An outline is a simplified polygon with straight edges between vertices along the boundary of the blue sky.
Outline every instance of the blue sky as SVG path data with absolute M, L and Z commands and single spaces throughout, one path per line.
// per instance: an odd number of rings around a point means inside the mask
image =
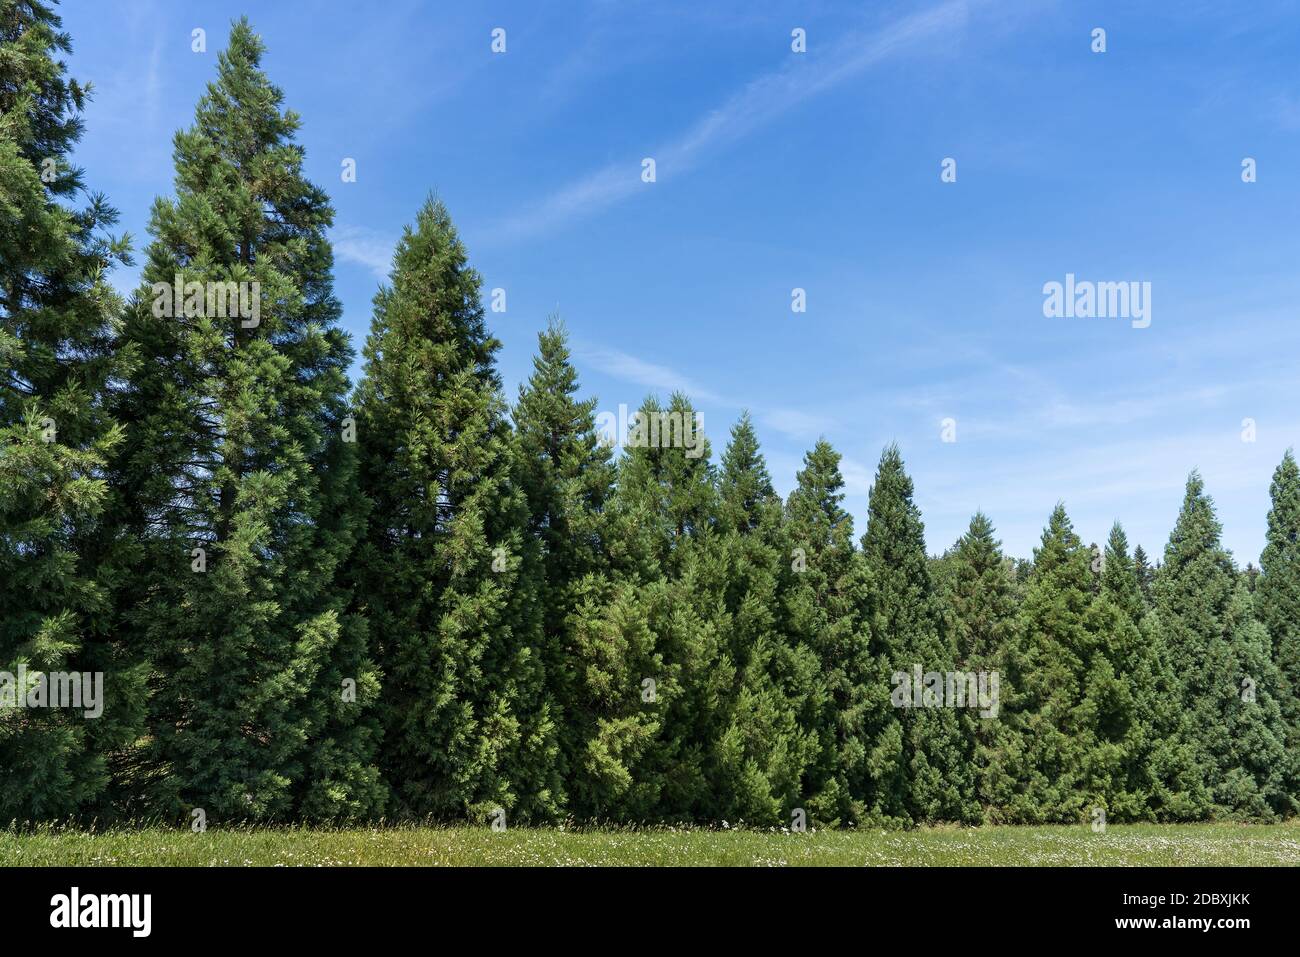
M 1115 518 L 1154 556 L 1164 548 L 1190 468 L 1201 469 L 1238 562 L 1256 561 L 1263 542 L 1270 475 L 1286 448 L 1299 444 L 1300 282 L 1300 18 L 1295 3 L 1126 2 L 678 3 L 661 0 L 550 4 L 208 0 L 67 0 L 61 11 L 74 41 L 73 74 L 97 86 L 77 158 L 143 247 L 151 199 L 172 189 L 171 134 L 188 123 L 233 18 L 247 12 L 270 48 L 264 66 L 302 118 L 308 173 L 334 198 L 337 289 L 358 347 L 395 240 L 430 190 L 446 202 L 488 287 L 506 289 L 507 313 L 490 314 L 509 398 L 529 369 L 537 332 L 557 309 L 569 327 L 585 391 L 611 411 L 681 387 L 697 400 L 717 455 L 742 407 L 753 413 L 778 489 L 789 491 L 804 452 L 823 434 L 843 454 L 849 507 L 862 531 L 871 476 L 883 445 L 897 440 L 913 477 L 932 552 L 949 546 L 979 507 L 992 517 L 1009 553 L 1029 556 L 1054 503 L 1064 501 L 1084 541 L 1102 541 Z M 1137 329 L 1125 318 L 1045 318 L 1043 286 L 1070 273 L 1082 280 L 1151 282 L 1151 325 Z M 357 183 L 341 183 L 342 158 L 357 160 Z M 191 52 L 192 29 L 207 30 L 208 53 Z M 655 157 L 657 182 L 641 182 L 642 158 Z M 791 312 L 793 288 L 806 289 L 807 312 Z M 956 159 L 956 182 L 940 182 L 941 161 Z M 806 30 L 807 53 L 791 51 L 792 29 Z M 1257 182 L 1242 183 L 1243 158 L 1257 161 Z M 491 52 L 491 31 L 506 30 L 506 53 Z M 1095 27 L 1106 29 L 1106 52 L 1091 51 Z M 956 442 L 942 441 L 942 419 L 956 420 Z M 1241 439 L 1246 418 L 1255 420 L 1255 441 Z

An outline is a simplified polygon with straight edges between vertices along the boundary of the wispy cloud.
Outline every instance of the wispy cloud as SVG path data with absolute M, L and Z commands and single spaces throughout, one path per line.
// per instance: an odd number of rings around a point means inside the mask
M 967 21 L 973 0 L 951 0 L 928 10 L 902 17 L 874 30 L 850 32 L 838 39 L 824 55 L 803 57 L 791 56 L 784 67 L 756 78 L 726 100 L 721 106 L 699 118 L 684 134 L 647 153 L 655 158 L 657 178 L 671 177 L 689 170 L 708 152 L 737 141 L 801 103 L 836 86 L 918 43 L 961 27 Z M 529 237 L 579 215 L 587 215 L 617 203 L 641 187 L 639 157 L 632 157 L 626 162 L 612 163 L 569 184 L 520 213 L 497 224 L 488 234 L 509 240 Z
M 761 424 L 791 439 L 811 445 L 818 437 L 832 432 L 836 423 L 832 418 L 782 406 L 771 406 L 764 402 L 753 402 L 743 397 L 720 394 L 670 367 L 647 361 L 617 349 L 579 345 L 575 345 L 576 356 L 604 375 L 647 388 L 661 395 L 682 392 L 695 401 L 719 405 L 734 410 L 749 410 Z
M 366 227 L 351 225 L 343 225 L 335 228 L 331 233 L 330 238 L 337 258 L 369 269 L 374 276 L 382 282 L 388 281 L 396 243 L 393 239 L 375 230 Z
M 665 393 L 682 392 L 694 399 L 728 405 L 734 404 L 668 367 L 646 361 L 616 349 L 578 346 L 575 350 L 579 357 L 589 362 L 601 372 L 609 376 Z
M 789 408 L 777 408 L 761 412 L 759 418 L 761 423 L 792 439 L 807 441 L 814 441 L 818 436 L 831 433 L 837 424 L 832 418 L 822 415 L 812 414 Z

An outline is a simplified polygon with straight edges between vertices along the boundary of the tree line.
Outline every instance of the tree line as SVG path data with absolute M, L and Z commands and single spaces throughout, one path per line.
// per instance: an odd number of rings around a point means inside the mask
M 608 822 L 729 821 L 776 827 L 800 816 L 825 826 L 1226 819 L 1270 820 L 1293 814 L 1300 796 L 1300 473 L 1289 451 L 1273 475 L 1267 542 L 1257 575 L 1240 571 L 1224 548 L 1212 502 L 1195 471 L 1158 566 L 1115 525 L 1103 550 L 1085 546 L 1058 504 L 1031 561 L 1009 559 L 983 513 L 944 555 L 928 556 L 912 484 L 897 446 L 883 450 L 860 540 L 847 511 L 839 454 L 823 439 L 806 454 L 793 492 L 777 496 L 749 416 L 740 417 L 719 457 L 669 442 L 631 443 L 618 454 L 597 428 L 595 399 L 582 397 L 562 325 L 552 321 L 512 405 L 505 399 L 476 274 L 444 205 L 429 199 L 404 233 L 375 301 L 359 384 L 347 380 L 354 356 L 331 285 L 330 201 L 303 173 L 298 119 L 262 70 L 263 45 L 245 20 L 236 23 L 191 127 L 176 134 L 174 194 L 154 202 L 139 291 L 124 300 L 106 282 L 109 269 L 133 262 L 129 239 L 108 235 L 117 214 L 70 162 L 88 93 L 58 60 L 71 49 L 54 10 L 39 0 L 0 0 L 0 673 L 98 672 L 106 676 L 103 714 L 92 720 L 68 709 L 0 706 L 0 822 L 72 819 L 349 822 L 409 818 Z M 994 708 L 957 707 L 929 675 L 997 676 Z M 257 321 L 212 313 L 188 285 L 259 290 Z M 696 421 L 689 398 L 646 399 L 640 415 Z

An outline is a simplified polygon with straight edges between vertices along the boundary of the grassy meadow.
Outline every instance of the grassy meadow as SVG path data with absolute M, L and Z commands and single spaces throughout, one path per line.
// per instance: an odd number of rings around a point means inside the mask
M 9 866 L 817 866 L 1300 866 L 1300 823 L 1276 825 L 1195 824 L 1183 825 L 1112 825 L 1097 834 L 1087 825 L 1029 827 L 939 828 L 904 831 L 863 830 L 798 833 L 759 830 L 679 828 L 585 830 L 512 828 L 498 833 L 484 827 L 265 828 L 211 829 L 201 834 L 179 829 L 110 830 L 91 832 L 52 827 L 29 831 L 0 830 L 0 863 Z

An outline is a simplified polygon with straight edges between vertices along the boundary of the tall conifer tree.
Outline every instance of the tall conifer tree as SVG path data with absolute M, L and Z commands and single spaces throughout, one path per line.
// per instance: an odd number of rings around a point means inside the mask
M 872 656 L 863 618 L 867 583 L 866 570 L 853 545 L 852 518 L 842 506 L 845 495 L 839 455 L 823 438 L 808 452 L 786 505 L 787 529 L 793 580 L 786 594 L 786 618 L 794 646 L 817 662 L 816 679 L 802 705 L 802 723 L 817 736 L 816 759 L 805 772 L 804 795 L 808 812 L 823 823 L 847 825 L 867 821 L 902 820 L 907 810 L 897 796 L 903 785 L 902 736 L 884 737 L 889 687 L 878 660 Z
M 1288 449 L 1274 473 L 1270 489 L 1271 507 L 1268 515 L 1267 540 L 1261 558 L 1261 575 L 1255 594 L 1255 605 L 1260 620 L 1269 632 L 1272 656 L 1279 670 L 1280 683 L 1278 696 L 1286 729 L 1288 748 L 1293 769 L 1300 769 L 1300 471 L 1292 451 Z
M 1199 818 L 1205 811 L 1207 799 L 1188 739 L 1187 715 L 1182 709 L 1180 684 L 1171 670 L 1167 648 L 1142 595 L 1138 566 L 1127 550 L 1127 537 L 1117 521 L 1108 537 L 1101 577 L 1101 594 L 1095 606 L 1093 621 L 1114 676 L 1126 686 L 1124 694 L 1095 694 L 1094 717 L 1101 739 L 1120 743 L 1119 751 L 1101 754 L 1112 761 L 1093 760 L 1094 778 L 1104 766 L 1109 786 L 1096 786 L 1112 818 L 1175 820 Z M 1093 691 L 1108 690 L 1104 684 Z
M 163 809 L 196 807 L 217 820 L 250 817 L 360 818 L 378 811 L 385 795 L 374 762 L 378 684 L 364 620 L 352 612 L 338 576 L 357 538 L 355 455 L 347 440 L 346 372 L 352 356 L 332 290 L 332 254 L 325 236 L 333 215 L 325 195 L 302 175 L 303 149 L 293 141 L 300 122 L 262 70 L 263 44 L 246 20 L 239 20 L 190 127 L 175 137 L 176 199 L 155 202 L 143 288 L 129 309 L 124 340 L 143 357 L 117 405 L 130 435 L 114 465 L 121 517 L 146 546 L 135 575 L 121 593 L 129 631 L 153 659 L 150 773 Z
M 1087 651 L 1090 641 L 1085 620 L 1092 602 L 1091 556 L 1074 531 L 1063 505 L 1056 505 L 1034 556 L 1034 563 L 1020 611 L 1017 638 L 1007 657 L 1007 671 L 1001 690 L 1005 730 L 993 776 L 999 819 L 1016 823 L 1077 822 L 1088 808 L 1089 795 L 1084 793 L 1080 755 L 1093 745 L 1086 728 L 1078 726 L 1078 705 L 1083 696 Z
M 725 655 L 725 630 L 719 627 L 720 563 L 716 560 L 717 486 L 708 443 L 689 399 L 676 393 L 666 407 L 650 396 L 633 417 L 618 466 L 617 489 L 608 509 L 610 574 L 589 577 L 574 624 L 578 682 L 573 713 L 579 744 L 573 784 L 575 813 L 580 817 L 639 821 L 711 818 L 709 759 L 725 710 L 719 706 L 735 679 L 735 665 Z
M 535 548 L 539 583 L 537 614 L 541 615 L 543 634 L 542 655 L 546 676 L 546 699 L 560 739 L 561 761 L 557 769 L 566 780 L 581 761 L 585 739 L 579 728 L 577 689 L 581 679 L 573 619 L 586 596 L 607 594 L 610 536 L 606 510 L 613 493 L 615 472 L 610 445 L 597 431 L 595 417 L 596 399 L 577 399 L 578 379 L 570 357 L 566 329 L 554 319 L 538 337 L 539 347 L 528 382 L 521 385 L 514 413 L 517 476 L 530 511 L 528 546 Z
M 972 516 L 968 529 L 948 555 L 942 596 L 947 626 L 954 642 L 955 664 L 964 672 L 986 675 L 988 683 L 997 672 L 999 699 L 1001 694 L 1001 679 L 1006 670 L 1006 655 L 1015 638 L 1016 610 L 1009 564 L 1003 556 L 991 522 L 981 511 Z M 990 790 L 989 771 L 998 743 L 999 714 L 983 714 L 978 710 L 967 710 L 958 713 L 964 733 L 974 743 L 975 781 L 978 801 L 985 809 L 995 802 Z
M 719 480 L 721 557 L 725 564 L 721 606 L 726 612 L 727 653 L 736 666 L 735 684 L 727 698 L 725 726 L 715 744 L 711 769 L 723 816 L 758 823 L 789 823 L 792 810 L 800 805 L 803 773 L 816 754 L 816 734 L 799 723 L 800 714 L 816 675 L 817 663 L 807 648 L 790 643 L 779 598 L 794 576 L 784 534 L 782 502 L 775 492 L 750 418 L 746 412 L 735 426 L 723 457 Z
M 863 557 L 871 583 L 868 592 L 868 623 L 874 646 L 894 681 L 902 673 L 912 683 L 918 664 L 923 674 L 953 671 L 956 652 L 942 618 L 931 576 L 920 512 L 913 500 L 913 486 L 896 445 L 884 449 L 870 495 L 868 525 L 862 539 Z M 937 707 L 892 707 L 891 720 L 901 722 L 906 766 L 906 806 L 914 821 L 966 820 L 975 818 L 972 742 L 964 737 L 957 716 L 946 702 Z M 895 694 L 896 681 L 889 700 L 915 700 L 913 695 Z
M 384 767 L 403 813 L 454 818 L 469 815 L 481 818 L 503 811 L 512 819 L 539 820 L 557 814 L 562 797 L 557 771 L 556 730 L 546 696 L 536 562 L 529 560 L 527 500 L 513 473 L 512 441 L 494 358 L 500 343 L 486 330 L 480 284 L 443 204 L 429 199 L 397 247 L 390 283 L 377 292 L 357 404 L 358 443 L 362 449 L 361 485 L 370 509 L 364 546 L 358 557 L 356 584 L 375 631 L 386 681 Z
M 1281 712 L 1277 696 L 1282 681 L 1271 659 L 1269 632 L 1252 617 L 1250 595 L 1220 541 L 1221 528 L 1199 473 L 1189 475 L 1182 508 L 1166 549 L 1163 565 L 1155 585 L 1156 607 L 1172 667 L 1182 686 L 1181 704 L 1190 719 L 1188 726 L 1216 816 L 1265 819 L 1294 809 L 1296 796 L 1287 792 L 1288 773 Z
M 620 491 L 630 502 L 658 510 L 654 544 L 667 577 L 667 617 L 658 633 L 667 664 L 675 667 L 679 693 L 658 702 L 668 747 L 662 774 L 661 811 L 672 819 L 706 819 L 714 817 L 713 788 L 717 778 L 711 763 L 714 747 L 725 727 L 729 694 L 737 679 L 738 667 L 728 648 L 729 621 L 722 600 L 726 584 L 718 522 L 717 472 L 711 461 L 711 449 L 690 399 L 676 392 L 665 409 L 647 401 L 633 427 L 633 436 L 620 473 Z
M 104 466 L 123 433 L 104 406 L 111 381 L 131 369 L 132 352 L 113 348 L 120 302 L 106 281 L 106 270 L 127 259 L 127 241 L 104 235 L 117 216 L 101 195 L 86 193 L 81 171 L 71 165 L 70 155 L 82 131 L 82 112 L 91 89 L 68 77 L 60 57 L 71 51 L 71 43 L 51 5 L 23 0 L 0 0 L 0 639 L 0 669 L 13 678 L 0 689 L 0 820 L 53 818 L 88 810 L 106 792 L 112 755 L 138 733 L 142 673 L 125 656 L 111 622 L 110 597 L 116 575 L 114 559 L 98 546 L 116 537 L 104 508 L 109 490 Z M 51 670 L 102 674 L 101 714 L 89 719 L 85 709 L 12 707 L 38 690 Z M 20 667 L 26 670 L 26 683 L 17 684 Z
M 1011 645 L 1003 694 L 1008 719 L 992 777 L 996 784 L 995 817 L 1020 823 L 1096 821 L 1098 812 L 1113 820 L 1145 819 L 1171 807 L 1175 800 L 1163 793 L 1154 797 L 1149 762 L 1154 761 L 1151 713 L 1161 687 L 1157 683 L 1159 660 L 1140 631 L 1140 601 L 1123 531 L 1116 525 L 1102 556 L 1080 542 L 1062 505 L 1058 505 L 1048 522 L 1021 609 L 1017 640 Z

